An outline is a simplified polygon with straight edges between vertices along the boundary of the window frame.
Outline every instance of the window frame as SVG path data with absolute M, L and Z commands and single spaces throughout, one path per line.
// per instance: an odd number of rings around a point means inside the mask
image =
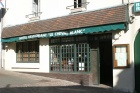
M 84 72 L 86 73 L 91 72 L 90 59 L 90 53 L 89 44 L 87 43 L 80 43 L 76 44 L 69 44 L 55 45 L 51 45 L 50 48 L 50 71 L 53 72 L 68 72 L 73 73 L 71 72 L 75 73 Z M 55 53 L 56 51 L 55 57 L 56 55 L 57 62 L 55 63 L 53 63 L 53 59 L 52 57 L 54 51 Z M 79 60 L 78 53 L 82 55 L 81 56 Z M 85 59 L 83 55 L 87 55 L 86 56 L 87 59 Z M 56 48 L 56 50 L 53 50 L 53 53 L 52 50 L 52 48 Z M 80 59 L 83 59 L 81 63 Z M 72 60 L 73 58 L 73 62 Z M 59 53 L 58 52 L 59 50 Z M 59 55 L 59 58 L 58 56 Z
M 32 7 L 33 7 L 32 10 L 33 14 L 35 14 L 35 16 L 39 16 L 40 10 L 40 0 L 33 0 L 32 3 L 33 4 Z
M 129 44 L 117 44 L 113 46 L 113 50 L 114 52 L 113 51 L 114 61 L 113 62 L 114 62 L 114 68 L 129 68 L 130 67 L 130 47 Z M 119 61 L 116 60 L 117 59 L 119 60 L 120 57 L 120 62 L 123 60 L 124 61 L 124 59 L 122 59 L 122 56 L 124 56 L 125 55 L 126 56 L 126 60 L 125 59 L 126 62 L 125 65 L 118 65 L 122 63 L 119 63 Z M 121 47 L 125 48 L 126 52 L 120 52 L 119 56 L 116 51 L 117 51 L 117 47 L 118 49 L 121 49 Z M 125 53 L 127 53 L 125 54 Z M 125 57 L 124 58 L 125 58 Z
M 74 8 L 77 8 L 82 7 L 82 0 L 74 0 Z
M 79 8 L 86 8 L 86 7 L 88 3 L 86 1 L 88 0 L 74 0 L 74 5 L 73 3 L 74 9 Z
M 37 41 L 31 41 L 21 42 L 17 42 L 16 45 L 16 62 L 19 63 L 39 63 L 39 40 L 35 40 Z M 19 46 L 21 46 L 21 49 L 18 49 Z M 34 45 L 30 45 L 33 43 L 34 43 Z M 34 49 L 31 48 L 34 47 Z M 32 61 L 31 59 L 32 57 Z

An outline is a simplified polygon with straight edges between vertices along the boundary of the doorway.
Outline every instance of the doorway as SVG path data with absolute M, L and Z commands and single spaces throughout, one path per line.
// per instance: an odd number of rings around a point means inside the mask
M 135 39 L 134 44 L 134 56 L 135 70 L 135 89 L 137 93 L 140 93 L 140 56 L 139 58 L 140 52 L 140 42 L 139 44 L 140 40 L 140 33 L 139 31 Z
M 113 85 L 113 70 L 112 55 L 112 40 L 109 40 L 105 41 L 100 41 L 99 44 L 99 48 L 100 62 L 100 84 L 104 84 L 112 87 Z

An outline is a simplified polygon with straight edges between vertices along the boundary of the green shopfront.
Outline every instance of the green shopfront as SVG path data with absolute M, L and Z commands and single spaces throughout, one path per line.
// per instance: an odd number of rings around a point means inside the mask
M 127 26 L 128 22 L 128 5 L 122 5 L 115 7 L 99 10 L 74 14 L 66 16 L 55 18 L 33 22 L 25 24 L 8 27 L 4 28 L 2 32 L 2 41 L 4 45 L 5 43 L 4 54 L 5 59 L 4 65 L 6 69 L 14 71 L 18 71 L 44 75 L 48 77 L 62 79 L 70 81 L 79 83 L 83 85 L 104 84 L 111 86 L 113 86 L 114 81 L 116 81 L 117 75 L 114 80 L 113 56 L 112 45 L 113 47 L 114 34 L 119 32 L 128 30 Z M 10 59 L 6 58 L 10 57 Z
M 50 74 L 47 76 L 58 77 L 56 78 L 66 79 L 68 76 L 67 80 L 73 81 L 76 82 L 87 85 L 96 84 L 101 84 L 99 83 L 106 84 L 112 86 L 113 86 L 113 72 L 112 64 L 113 66 L 112 59 L 112 31 L 121 30 L 127 29 L 125 23 L 116 23 L 118 24 L 105 25 L 101 26 L 97 26 L 82 28 L 72 29 L 65 31 L 50 32 L 46 33 L 37 34 L 21 36 L 17 37 L 5 38 L 2 39 L 2 42 L 7 43 L 16 42 L 16 62 L 19 63 L 26 63 L 24 64 L 33 63 L 40 63 L 40 56 L 39 56 L 41 52 L 39 51 L 40 39 L 47 39 L 49 38 L 49 64 Z M 64 77 L 60 77 L 60 75 L 62 76 Z M 88 82 L 87 80 L 88 77 Z M 76 80 L 71 80 L 74 79 Z
M 15 42 L 27 40 L 40 38 L 44 38 L 59 37 L 67 36 L 80 35 L 94 33 L 100 32 L 104 32 L 114 30 L 123 29 L 127 28 L 125 27 L 125 23 L 115 23 L 117 24 L 105 25 L 101 26 L 97 26 L 82 28 L 72 29 L 64 31 L 50 32 L 38 34 L 29 35 L 21 36 L 14 37 L 8 38 L 2 38 L 2 42 Z

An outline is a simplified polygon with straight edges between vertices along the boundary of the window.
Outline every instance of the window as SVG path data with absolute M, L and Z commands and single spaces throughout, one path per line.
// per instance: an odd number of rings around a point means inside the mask
M 33 0 L 33 14 L 35 14 L 35 16 L 38 16 L 38 14 L 40 11 L 40 0 Z
M 83 7 L 85 7 L 86 3 L 86 0 L 74 0 L 74 8 Z
M 82 3 L 81 0 L 74 0 L 74 8 L 77 8 L 82 6 L 81 3 Z
M 39 41 L 29 41 L 27 42 L 18 42 L 16 45 L 16 50 L 17 58 L 17 62 L 26 62 L 24 63 L 33 62 L 39 62 Z
M 89 72 L 91 71 L 90 64 L 90 53 L 89 44 L 87 43 L 79 43 L 77 44 L 69 44 L 55 45 L 51 45 L 50 48 L 50 57 L 51 71 L 55 71 L 68 72 Z

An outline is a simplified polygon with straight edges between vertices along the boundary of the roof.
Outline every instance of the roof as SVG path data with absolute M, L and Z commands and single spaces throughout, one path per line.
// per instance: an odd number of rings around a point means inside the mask
M 93 11 L 87 12 L 76 14 L 60 17 L 44 20 L 28 23 L 20 25 L 13 26 L 9 27 L 5 27 L 3 30 L 2 34 L 2 38 L 6 38 L 20 36 L 32 34 L 42 33 L 56 31 L 71 29 L 78 28 L 94 26 L 109 24 L 125 22 L 127 21 L 127 6 L 125 5 L 121 5 L 123 6 L 119 6 L 105 9 Z

